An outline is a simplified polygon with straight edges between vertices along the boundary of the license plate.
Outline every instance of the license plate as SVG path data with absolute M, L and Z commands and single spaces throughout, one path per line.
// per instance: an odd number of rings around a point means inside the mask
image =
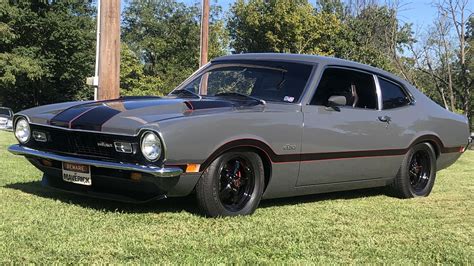
M 88 165 L 75 164 L 63 162 L 62 167 L 62 171 L 63 179 L 64 181 L 83 185 L 91 186 L 92 184 L 90 168 L 90 166 Z

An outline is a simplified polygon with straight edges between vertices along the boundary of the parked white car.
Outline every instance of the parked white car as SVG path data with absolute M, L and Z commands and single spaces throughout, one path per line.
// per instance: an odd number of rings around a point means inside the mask
M 10 130 L 12 129 L 12 125 L 13 111 L 9 108 L 4 107 L 0 107 L 0 129 L 6 130 Z

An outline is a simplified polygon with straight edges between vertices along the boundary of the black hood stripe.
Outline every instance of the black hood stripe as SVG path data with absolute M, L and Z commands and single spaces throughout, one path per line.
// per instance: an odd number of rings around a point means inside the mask
M 76 119 L 83 114 L 94 108 L 96 106 L 90 105 L 81 105 L 73 108 L 70 108 L 63 111 L 51 119 L 50 124 L 56 126 L 65 127 L 69 127 L 70 129 L 70 122 Z
M 89 103 L 72 107 L 65 110 L 58 114 L 49 121 L 51 125 L 74 129 L 79 129 L 100 131 L 103 124 L 111 118 L 122 111 L 109 107 L 106 104 L 112 101 L 101 101 L 99 102 Z
M 81 129 L 86 130 L 101 131 L 102 126 L 113 117 L 122 112 L 137 109 L 174 104 L 182 104 L 186 106 L 189 111 L 218 108 L 232 108 L 239 104 L 238 102 L 228 101 L 223 100 L 205 99 L 193 101 L 175 98 L 138 97 L 140 98 L 123 98 L 112 100 L 99 101 L 76 105 L 62 111 L 52 118 L 49 122 L 49 124 L 56 126 L 74 129 Z
M 105 105 L 101 105 L 94 108 L 86 112 L 70 123 L 70 128 L 75 129 L 101 131 L 102 125 L 114 116 L 122 112 L 121 111 L 111 108 Z

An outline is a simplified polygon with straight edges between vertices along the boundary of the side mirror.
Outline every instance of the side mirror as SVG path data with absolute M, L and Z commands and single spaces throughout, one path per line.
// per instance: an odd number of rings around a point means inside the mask
M 327 107 L 339 112 L 340 110 L 339 106 L 345 106 L 347 102 L 346 99 L 346 97 L 342 96 L 331 96 L 328 100 Z

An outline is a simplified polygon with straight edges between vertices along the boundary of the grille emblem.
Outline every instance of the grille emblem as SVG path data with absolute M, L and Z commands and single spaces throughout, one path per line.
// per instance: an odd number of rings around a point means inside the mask
M 97 146 L 102 147 L 108 148 L 112 148 L 113 146 L 112 144 L 101 141 L 102 142 L 98 142 L 97 145 Z

